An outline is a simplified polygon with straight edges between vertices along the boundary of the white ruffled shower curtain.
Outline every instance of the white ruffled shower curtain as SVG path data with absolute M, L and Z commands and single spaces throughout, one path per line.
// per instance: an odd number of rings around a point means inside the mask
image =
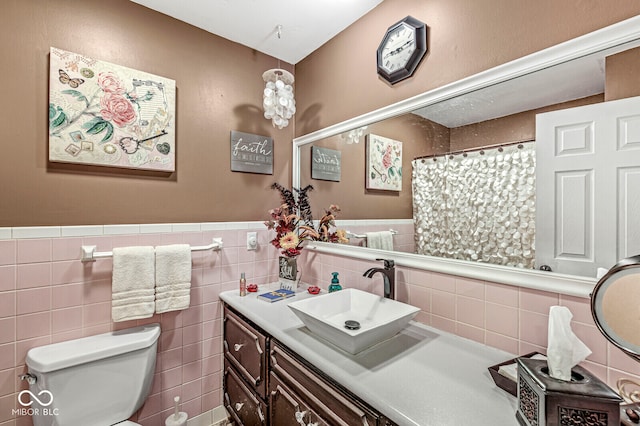
M 535 259 L 535 148 L 533 142 L 514 145 L 460 154 L 413 160 L 412 186 L 413 196 L 413 212 L 417 253 L 427 255 L 519 267 L 533 268 Z

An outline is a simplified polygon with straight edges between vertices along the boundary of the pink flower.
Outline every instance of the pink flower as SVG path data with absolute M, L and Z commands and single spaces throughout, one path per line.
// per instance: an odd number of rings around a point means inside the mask
M 135 118 L 136 114 L 132 104 L 124 97 L 118 94 L 112 93 L 106 93 L 100 100 L 101 109 L 100 113 L 103 119 L 108 121 L 112 121 L 120 127 L 122 127 L 132 122 Z
M 105 93 L 120 94 L 120 95 L 125 93 L 125 89 L 121 82 L 115 75 L 110 72 L 106 73 L 100 73 L 98 77 L 98 83 L 101 88 Z
M 392 162 L 391 159 L 391 154 L 392 153 L 388 152 L 384 154 L 382 158 L 382 163 L 384 168 L 387 169 L 391 166 Z

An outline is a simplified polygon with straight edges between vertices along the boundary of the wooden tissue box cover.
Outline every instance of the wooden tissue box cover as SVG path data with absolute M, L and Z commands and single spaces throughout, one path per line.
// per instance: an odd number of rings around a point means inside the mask
M 504 365 L 515 364 L 517 358 L 513 358 L 504 362 L 489 367 L 489 371 L 492 377 L 495 384 L 502 389 L 514 396 L 517 396 L 517 382 L 514 381 L 506 377 L 499 373 L 499 368 Z M 533 352 L 520 356 L 522 357 L 529 358 L 535 355 L 539 354 L 539 352 Z
M 518 402 L 516 416 L 520 426 L 549 426 L 572 425 L 607 426 L 620 426 L 620 412 L 619 405 L 622 400 L 613 390 L 587 370 L 579 366 L 573 367 L 571 383 L 550 377 L 546 360 L 536 360 L 524 358 L 518 358 Z

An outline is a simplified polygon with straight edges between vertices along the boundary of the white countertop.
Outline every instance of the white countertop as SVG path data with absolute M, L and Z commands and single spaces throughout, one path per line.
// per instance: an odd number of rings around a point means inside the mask
M 273 337 L 394 422 L 400 425 L 442 425 L 505 426 L 518 425 L 515 415 L 517 399 L 495 385 L 487 368 L 512 358 L 511 354 L 414 322 L 393 338 L 355 355 L 345 352 L 311 333 L 286 305 L 291 302 L 313 296 L 303 292 L 286 300 L 270 303 L 256 299 L 257 292 L 241 298 L 236 290 L 220 293 L 221 299 L 258 325 Z M 258 294 L 267 289 L 262 285 Z

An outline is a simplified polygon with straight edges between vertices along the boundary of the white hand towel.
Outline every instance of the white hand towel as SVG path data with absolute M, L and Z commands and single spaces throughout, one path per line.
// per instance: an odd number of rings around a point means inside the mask
M 160 246 L 156 247 L 155 257 L 156 269 L 156 296 L 155 309 L 156 313 L 160 313 L 178 310 L 186 309 L 190 306 L 191 268 L 191 249 L 189 245 L 185 244 L 175 244 L 177 245 Z
M 149 246 L 141 247 L 126 247 L 113 249 L 112 299 L 112 318 L 114 322 L 152 317 L 155 309 L 154 302 L 154 248 Z
M 393 250 L 393 234 L 389 231 L 382 231 L 378 232 L 370 232 L 366 233 L 367 241 L 367 247 L 372 248 L 384 250 Z

